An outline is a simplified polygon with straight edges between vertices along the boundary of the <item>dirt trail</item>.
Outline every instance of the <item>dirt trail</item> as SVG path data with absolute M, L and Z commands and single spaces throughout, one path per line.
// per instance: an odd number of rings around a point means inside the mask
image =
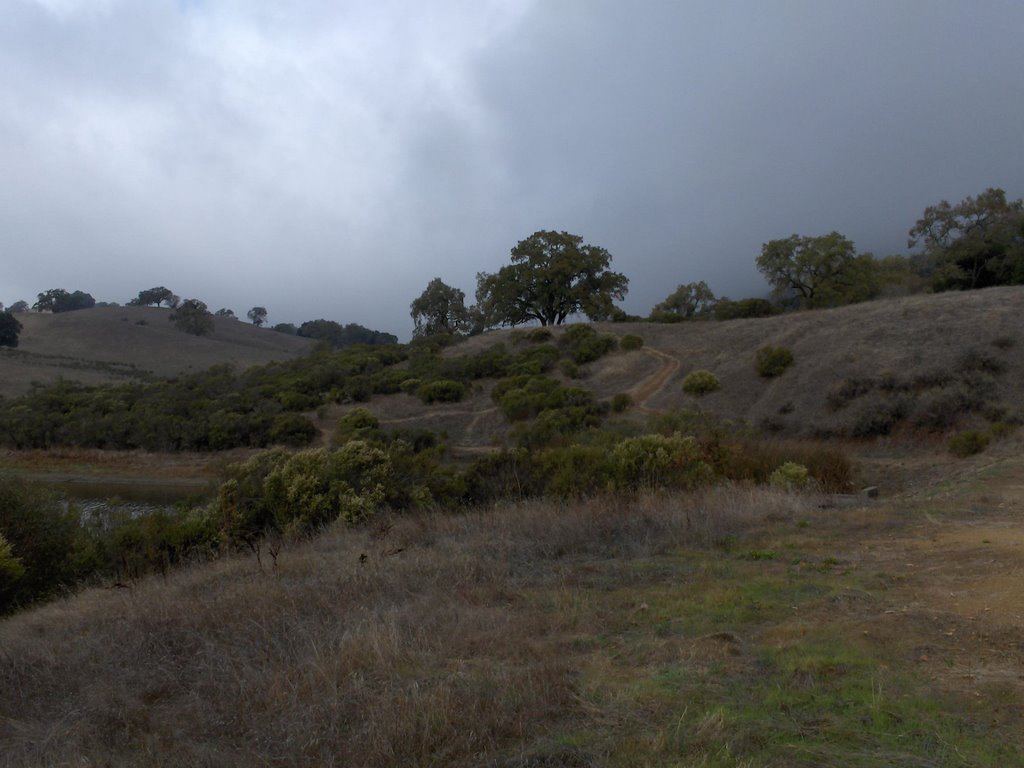
M 635 409 L 642 412 L 650 412 L 647 403 L 652 397 L 660 392 L 679 369 L 681 364 L 679 360 L 659 350 L 649 347 L 643 347 L 643 352 L 657 359 L 662 363 L 662 367 L 656 372 L 633 387 L 629 392 L 633 400 Z

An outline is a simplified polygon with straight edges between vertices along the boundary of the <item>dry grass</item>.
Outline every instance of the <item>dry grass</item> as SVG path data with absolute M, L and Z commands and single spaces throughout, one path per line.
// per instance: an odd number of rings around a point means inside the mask
M 242 368 L 295 357 L 308 352 L 313 344 L 311 340 L 258 328 L 241 321 L 216 318 L 214 334 L 198 337 L 177 331 L 168 320 L 169 309 L 127 306 L 111 308 L 98 308 L 58 314 L 25 313 L 18 317 L 24 327 L 17 350 L 0 349 L 4 375 L 0 380 L 0 394 L 10 396 L 25 393 L 33 381 L 50 383 L 61 377 L 90 384 L 130 381 L 126 374 L 129 364 L 159 377 L 204 370 L 216 364 L 228 363 Z
M 250 557 L 221 561 L 117 590 L 97 590 L 6 620 L 0 628 L 0 765 L 513 765 L 521 746 L 588 715 L 581 708 L 573 650 L 580 638 L 601 631 L 567 607 L 552 612 L 546 599 L 571 603 L 576 592 L 565 585 L 589 578 L 584 563 L 642 558 L 683 546 L 703 546 L 773 515 L 790 515 L 805 502 L 782 495 L 721 488 L 700 495 L 597 500 L 570 507 L 543 503 L 509 506 L 477 513 L 382 520 L 364 531 L 334 530 L 316 541 L 290 546 L 263 572 Z

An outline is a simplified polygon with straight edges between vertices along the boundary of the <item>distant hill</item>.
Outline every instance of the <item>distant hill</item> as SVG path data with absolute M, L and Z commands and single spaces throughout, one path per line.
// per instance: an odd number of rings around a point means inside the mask
M 0 394 L 11 396 L 26 392 L 33 382 L 50 383 L 61 377 L 90 384 L 123 382 L 152 376 L 163 377 L 204 369 L 217 364 L 227 363 L 243 368 L 296 357 L 308 352 L 314 344 L 312 340 L 259 328 L 239 320 L 216 318 L 214 333 L 200 338 L 178 331 L 169 320 L 170 310 L 162 308 L 126 306 L 97 308 L 56 314 L 25 313 L 17 315 L 23 327 L 17 350 L 0 349 Z

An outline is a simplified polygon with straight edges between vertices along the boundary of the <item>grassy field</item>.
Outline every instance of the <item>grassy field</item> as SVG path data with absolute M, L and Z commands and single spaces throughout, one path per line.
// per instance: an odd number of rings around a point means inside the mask
M 892 483 L 908 490 L 878 500 L 831 498 L 728 486 L 693 494 L 604 498 L 576 504 L 532 503 L 466 513 L 378 519 L 362 529 L 335 528 L 318 539 L 251 556 L 226 559 L 116 589 L 98 589 L 7 619 L 0 626 L 0 765 L 543 766 L 1010 766 L 1024 763 L 1023 535 L 1018 524 L 1024 492 L 1024 463 L 1019 439 L 955 466 L 940 457 L 870 455 L 858 465 L 869 468 L 887 457 Z

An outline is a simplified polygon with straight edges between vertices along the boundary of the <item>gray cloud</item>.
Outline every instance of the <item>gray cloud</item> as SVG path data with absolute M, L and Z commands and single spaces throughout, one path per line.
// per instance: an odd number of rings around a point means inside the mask
M 567 229 L 609 249 L 632 283 L 627 309 L 644 314 L 678 283 L 705 278 L 719 294 L 750 295 L 766 290 L 752 263 L 763 241 L 795 232 L 814 234 L 838 229 L 877 254 L 903 251 L 906 231 L 926 205 L 1002 185 L 1014 197 L 1024 194 L 1019 139 L 1024 117 L 1024 53 L 1016 38 L 1024 23 L 1024 6 L 1016 2 L 791 2 L 621 3 L 608 1 L 377 3 L 231 1 L 13 0 L 0 27 L 0 256 L 5 275 L 0 299 L 9 302 L 54 286 L 88 290 L 101 299 L 122 301 L 156 283 L 242 313 L 255 303 L 270 307 L 272 323 L 326 317 L 409 334 L 408 303 L 437 275 L 472 294 L 475 272 L 500 268 L 514 242 L 541 228 Z

